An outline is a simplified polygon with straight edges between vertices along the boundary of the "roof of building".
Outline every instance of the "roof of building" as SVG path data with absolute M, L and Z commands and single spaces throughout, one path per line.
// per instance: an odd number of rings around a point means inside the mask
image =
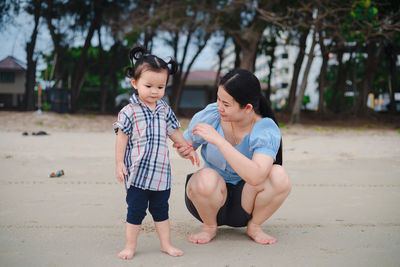
M 202 84 L 214 84 L 216 79 L 217 72 L 212 70 L 194 70 L 189 73 L 186 83 Z M 222 75 L 224 74 L 220 74 L 220 77 L 224 76 Z
M 21 71 L 25 71 L 25 69 L 22 65 L 18 60 L 11 56 L 9 56 L 4 59 L 0 61 L 0 70 L 6 70 Z

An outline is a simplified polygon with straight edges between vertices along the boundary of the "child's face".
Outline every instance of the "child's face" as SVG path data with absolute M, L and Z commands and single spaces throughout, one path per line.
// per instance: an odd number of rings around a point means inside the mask
M 152 108 L 155 108 L 157 101 L 163 97 L 165 93 L 165 89 L 167 81 L 168 75 L 168 70 L 162 70 L 161 72 L 157 72 L 150 70 L 145 70 L 141 73 L 140 78 L 136 80 L 132 78 L 131 80 L 132 86 L 138 90 L 139 99 L 145 104 Z

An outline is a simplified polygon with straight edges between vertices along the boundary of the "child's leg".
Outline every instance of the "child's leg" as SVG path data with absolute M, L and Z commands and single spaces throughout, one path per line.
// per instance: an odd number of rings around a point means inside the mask
M 128 210 L 126 222 L 126 244 L 125 249 L 121 251 L 118 255 L 119 258 L 124 259 L 131 259 L 135 252 L 137 241 L 138 234 L 141 227 L 142 221 L 146 215 L 146 211 L 148 203 L 148 196 L 145 190 L 144 190 L 131 186 L 127 192 L 126 201 L 128 205 Z
M 138 234 L 140 230 L 141 225 L 136 225 L 126 222 L 126 244 L 125 249 L 122 250 L 118 255 L 119 258 L 124 259 L 129 259 L 133 258 L 135 252 L 137 241 Z
M 170 194 L 170 189 L 165 191 L 156 191 L 152 193 L 149 199 L 149 212 L 152 214 L 156 229 L 160 240 L 161 246 L 161 250 L 166 253 L 172 256 L 179 256 L 184 255 L 182 251 L 172 246 L 170 239 L 170 226 L 168 212 L 169 206 L 168 201 Z
M 175 257 L 183 255 L 183 251 L 175 247 L 171 244 L 170 237 L 170 225 L 169 220 L 163 220 L 165 221 L 157 222 L 155 220 L 155 227 L 157 231 L 160 240 L 161 248 L 162 251 L 170 255 Z

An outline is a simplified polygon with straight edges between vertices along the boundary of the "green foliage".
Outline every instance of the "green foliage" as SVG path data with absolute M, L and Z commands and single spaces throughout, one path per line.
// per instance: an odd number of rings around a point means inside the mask
M 42 109 L 46 111 L 46 110 L 50 110 L 51 108 L 51 104 L 50 104 L 46 102 L 45 101 L 42 105 Z
M 311 102 L 310 100 L 310 96 L 308 95 L 304 95 L 302 101 L 303 110 L 304 109 L 306 109 L 306 105 Z
M 79 102 L 80 106 L 86 109 L 97 110 L 100 106 L 100 77 L 102 76 L 104 80 L 104 87 L 107 88 L 107 98 L 109 109 L 113 106 L 114 99 L 112 90 L 114 89 L 115 83 L 115 78 L 117 81 L 117 94 L 126 90 L 120 87 L 120 82 L 125 76 L 125 68 L 130 65 L 128 55 L 129 47 L 125 46 L 121 43 L 116 43 L 108 50 L 103 51 L 103 56 L 100 60 L 100 53 L 98 47 L 90 47 L 87 54 L 87 64 L 88 66 L 84 84 L 79 97 Z M 82 52 L 82 47 L 74 47 L 65 49 L 64 53 L 58 57 L 61 61 L 64 70 L 62 80 L 62 87 L 68 88 L 69 84 L 68 79 L 73 80 L 74 78 L 76 65 Z M 42 54 L 42 57 L 47 64 L 45 68 L 41 72 L 40 77 L 45 80 L 48 80 L 54 64 L 54 53 L 53 51 L 50 55 Z M 53 76 L 51 81 L 55 82 L 55 78 Z
M 353 2 L 352 8 L 347 17 L 345 21 L 341 24 L 339 28 L 346 41 L 351 42 L 355 42 L 362 43 L 368 38 L 368 34 L 375 33 L 379 31 L 381 25 L 378 19 L 378 9 L 374 1 L 366 0 L 358 0 Z
M 290 126 L 288 126 L 282 123 L 278 123 L 279 128 L 284 129 L 288 129 L 286 130 L 290 129 Z
M 305 105 L 309 103 L 310 103 L 310 96 L 308 95 L 304 95 L 303 97 L 302 104 Z

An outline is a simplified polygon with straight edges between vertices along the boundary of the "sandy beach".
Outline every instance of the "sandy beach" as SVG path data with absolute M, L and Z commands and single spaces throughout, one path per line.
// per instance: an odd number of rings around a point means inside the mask
M 282 127 L 284 166 L 287 170 L 293 186 L 291 194 L 281 208 L 262 226 L 265 231 L 278 239 L 277 244 L 264 246 L 257 244 L 245 235 L 245 228 L 220 227 L 217 236 L 210 244 L 196 245 L 187 241 L 188 235 L 201 229 L 201 224 L 189 214 L 184 203 L 184 185 L 186 174 L 196 170 L 188 160 L 181 159 L 171 147 L 170 151 L 173 183 L 170 201 L 170 214 L 172 242 L 186 253 L 182 257 L 174 258 L 160 252 L 159 241 L 149 214 L 145 219 L 134 259 L 127 261 L 119 260 L 116 255 L 124 247 L 126 206 L 124 187 L 114 178 L 114 152 L 115 136 L 112 129 L 113 116 L 103 115 L 62 115 L 53 113 L 11 112 L 0 111 L 0 266 L 237 266 L 400 266 L 400 136 L 399 129 L 375 127 L 371 125 L 363 127 L 318 126 L 318 125 Z M 48 178 L 49 173 L 63 168 L 65 175 L 58 178 Z M 45 131 L 49 135 L 35 136 L 31 132 Z M 184 126 L 188 120 L 182 120 Z

